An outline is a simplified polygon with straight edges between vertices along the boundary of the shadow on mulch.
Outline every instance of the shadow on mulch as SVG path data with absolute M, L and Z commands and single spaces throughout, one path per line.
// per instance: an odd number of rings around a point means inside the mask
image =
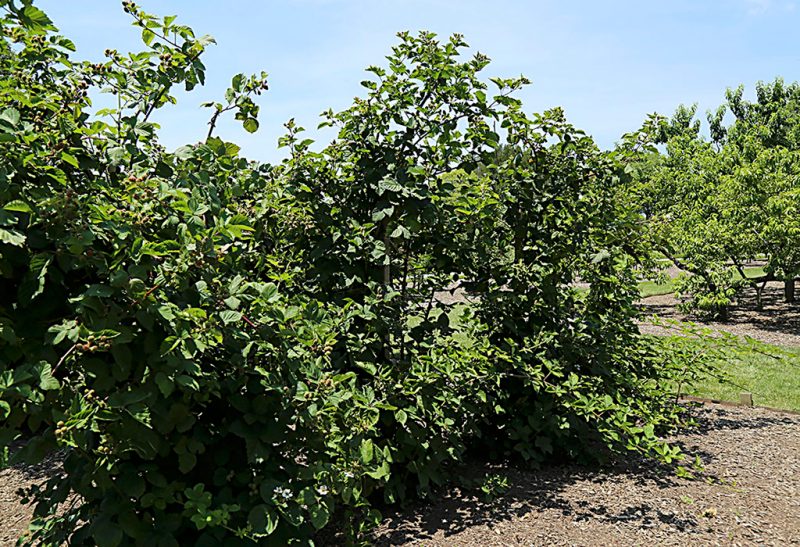
M 12 467 L 20 474 L 22 479 L 27 482 L 37 482 L 51 478 L 60 468 L 63 455 L 60 451 L 47 456 L 42 462 L 33 465 L 23 464 L 17 464 Z M 22 447 L 23 442 L 15 442 L 9 446 L 9 451 L 12 455 Z
M 720 325 L 739 325 L 765 331 L 795 335 L 800 335 L 800 300 L 790 304 L 783 301 L 783 288 L 781 284 L 775 283 L 769 283 L 763 292 L 762 301 L 762 310 L 757 309 L 756 290 L 749 286 L 743 290 L 740 295 L 726 320 L 719 320 L 713 322 Z M 676 307 L 677 301 L 671 294 L 646 298 L 640 301 L 639 305 L 645 315 L 657 315 L 663 318 L 689 319 L 693 321 L 702 322 L 698 317 L 686 316 L 677 311 Z
M 501 523 L 521 518 L 530 513 L 545 510 L 556 510 L 562 515 L 576 521 L 590 520 L 615 523 L 620 522 L 637 523 L 644 526 L 660 521 L 682 530 L 697 526 L 696 520 L 676 517 L 647 502 L 632 504 L 620 510 L 592 500 L 591 496 L 580 500 L 570 500 L 560 494 L 568 487 L 587 482 L 601 485 L 622 476 L 637 483 L 657 483 L 660 489 L 675 485 L 677 479 L 665 473 L 652 474 L 653 466 L 647 466 L 649 473 L 645 478 L 642 461 L 599 471 L 591 471 L 573 465 L 554 468 L 545 468 L 535 472 L 509 468 L 504 473 L 512 486 L 506 494 L 492 502 L 485 502 L 456 488 L 446 494 L 433 506 L 421 506 L 396 515 L 388 515 L 383 526 L 385 530 L 374 544 L 378 546 L 400 545 L 415 541 L 431 539 L 440 532 L 446 537 L 460 533 L 470 528 L 484 525 L 492 528 Z
M 790 416 L 777 413 L 771 416 L 761 416 L 745 418 L 739 417 L 734 413 L 721 408 L 715 411 L 717 416 L 710 418 L 707 415 L 696 417 L 697 422 L 697 426 L 686 433 L 703 434 L 707 434 L 714 430 L 760 429 L 782 425 L 790 425 L 796 423 L 797 419 L 792 419 Z
M 592 520 L 596 522 L 617 523 L 625 522 L 632 526 L 647 527 L 660 523 L 668 524 L 679 531 L 690 531 L 699 525 L 695 516 L 681 516 L 665 511 L 654 503 L 638 499 L 629 504 L 613 508 L 589 495 L 577 500 L 563 496 L 565 490 L 580 483 L 600 487 L 605 484 L 624 481 L 634 486 L 656 486 L 659 490 L 675 487 L 686 480 L 677 477 L 673 468 L 634 455 L 614 462 L 606 467 L 591 469 L 571 464 L 550 466 L 535 470 L 510 467 L 489 469 L 476 463 L 465 472 L 464 477 L 481 477 L 487 473 L 500 472 L 507 477 L 510 488 L 502 497 L 490 502 L 484 501 L 472 493 L 456 487 L 446 489 L 435 503 L 415 506 L 387 515 L 375 544 L 379 546 L 399 545 L 433 539 L 438 533 L 448 537 L 478 526 L 494 527 L 501 523 L 521 518 L 530 513 L 553 509 L 574 521 Z M 753 430 L 798 423 L 796 419 L 779 415 L 746 416 L 720 408 L 711 411 L 701 408 L 691 410 L 698 426 L 678 433 L 701 437 L 718 430 Z M 718 456 L 677 439 L 674 443 L 692 457 L 699 456 L 705 466 L 713 462 Z M 720 478 L 704 473 L 699 479 L 720 483 Z

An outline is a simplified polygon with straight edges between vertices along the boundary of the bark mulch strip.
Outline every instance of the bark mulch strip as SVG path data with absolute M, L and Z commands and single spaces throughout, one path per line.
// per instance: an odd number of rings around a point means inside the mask
M 446 493 L 434 504 L 390 516 L 375 536 L 378 545 L 477 546 L 540 545 L 800 545 L 800 416 L 753 408 L 707 404 L 696 410 L 700 428 L 677 435 L 674 440 L 703 460 L 705 479 L 684 480 L 651 463 L 636 461 L 618 464 L 606 470 L 590 470 L 573 466 L 552 467 L 536 471 L 505 469 L 511 490 L 495 502 L 484 503 L 471 494 L 454 489 Z

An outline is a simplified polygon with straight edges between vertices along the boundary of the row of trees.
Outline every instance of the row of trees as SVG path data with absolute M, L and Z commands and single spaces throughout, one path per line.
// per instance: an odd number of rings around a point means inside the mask
M 786 301 L 794 301 L 795 282 L 800 273 L 800 85 L 777 81 L 757 84 L 755 101 L 745 100 L 743 87 L 727 91 L 725 103 L 707 117 L 709 138 L 704 136 L 694 107 L 680 107 L 669 120 L 653 115 L 643 128 L 661 148 L 650 150 L 636 163 L 628 197 L 641 208 L 649 227 L 654 248 L 691 276 L 684 279 L 681 291 L 691 296 L 687 307 L 710 316 L 724 316 L 742 287 L 754 287 L 759 307 L 765 284 L 770 281 L 784 281 Z M 754 260 L 764 261 L 764 275 L 749 276 L 744 264 Z

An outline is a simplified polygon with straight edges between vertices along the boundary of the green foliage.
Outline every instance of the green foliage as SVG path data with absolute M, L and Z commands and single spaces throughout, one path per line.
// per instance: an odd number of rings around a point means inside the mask
M 71 42 L 54 34 L 52 23 L 37 8 L 4 0 L 0 49 L 0 391 L 0 443 L 23 442 L 12 461 L 36 462 L 57 451 L 63 458 L 63 471 L 27 493 L 37 505 L 27 544 L 141 545 L 236 545 L 310 543 L 318 530 L 341 526 L 348 542 L 380 520 L 374 506 L 429 495 L 470 450 L 536 462 L 565 457 L 595 460 L 615 451 L 635 450 L 670 463 L 679 453 L 657 436 L 678 419 L 668 389 L 678 370 L 661 345 L 638 336 L 633 303 L 638 294 L 631 263 L 645 256 L 635 210 L 616 200 L 625 153 L 602 154 L 590 139 L 567 123 L 559 109 L 528 118 L 513 93 L 527 81 L 492 79 L 493 91 L 477 75 L 489 62 L 482 54 L 466 60 L 461 36 L 442 43 L 432 34 L 402 35 L 385 68 L 372 67 L 366 98 L 322 121 L 340 128 L 337 140 L 317 153 L 292 121 L 283 142 L 291 156 L 279 166 L 261 165 L 241 158 L 236 145 L 212 136 L 219 115 L 234 110 L 248 132 L 257 128 L 255 96 L 266 89 L 265 76 L 235 76 L 223 102 L 213 104 L 207 140 L 169 153 L 159 144 L 151 113 L 170 101 L 172 87 L 203 84 L 202 52 L 212 40 L 125 2 L 147 50 L 125 56 L 109 49 L 106 64 L 70 60 Z M 119 105 L 90 116 L 89 88 L 116 95 Z M 474 304 L 448 304 L 443 292 L 463 289 Z M 573 288 L 578 279 L 591 284 L 584 294 Z M 487 496 L 503 486 L 491 483 Z
M 716 270 L 704 271 L 705 275 L 689 275 L 683 274 L 676 279 L 675 286 L 676 296 L 682 300 L 678 305 L 678 309 L 686 313 L 694 313 L 703 319 L 726 318 L 730 308 L 734 303 L 738 291 L 744 284 L 742 279 L 736 277 L 731 269 L 725 269 L 720 271 Z
M 504 496 L 509 490 L 509 480 L 506 475 L 497 473 L 486 473 L 473 477 L 459 477 L 457 481 L 459 488 L 465 491 L 473 493 L 478 496 L 486 503 L 490 503 Z
M 800 217 L 797 213 L 800 191 L 796 174 L 800 157 L 800 124 L 800 89 L 797 84 L 786 85 L 779 79 L 770 84 L 760 83 L 756 88 L 756 101 L 743 99 L 743 87 L 728 91 L 726 104 L 708 116 L 711 138 L 710 142 L 700 134 L 700 121 L 694 120 L 696 109 L 681 106 L 670 120 L 652 116 L 644 127 L 651 140 L 665 144 L 662 152 L 650 150 L 642 155 L 633 168 L 633 183 L 624 190 L 648 221 L 654 250 L 660 252 L 693 277 L 682 284 L 680 290 L 689 294 L 684 307 L 707 317 L 724 317 L 743 286 L 755 287 L 759 301 L 765 282 L 780 279 L 792 284 L 800 273 L 797 238 L 800 233 Z M 766 257 L 763 275 L 749 276 L 745 264 L 757 257 Z M 733 122 L 727 126 L 722 123 L 727 110 L 735 116 Z

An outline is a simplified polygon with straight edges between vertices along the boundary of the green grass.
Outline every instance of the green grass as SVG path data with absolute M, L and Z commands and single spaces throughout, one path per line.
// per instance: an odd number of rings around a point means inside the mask
M 738 402 L 741 391 L 752 392 L 754 404 L 758 406 L 764 406 L 795 411 L 800 411 L 800 348 L 784 348 L 773 346 L 765 346 L 767 352 L 779 355 L 777 359 L 750 349 L 738 351 L 720 365 L 727 374 L 731 384 L 721 383 L 712 378 L 684 391 L 684 394 L 713 399 Z
M 675 292 L 674 283 L 674 278 L 671 278 L 664 283 L 658 283 L 654 281 L 643 281 L 638 284 L 640 292 L 642 298 L 674 293 Z
M 669 278 L 666 282 L 660 283 L 650 280 L 643 281 L 638 284 L 642 298 L 674 293 L 675 291 L 675 278 Z M 764 275 L 764 271 L 762 267 L 746 267 L 744 270 L 747 277 L 756 277 Z M 740 279 L 740 277 L 737 272 L 736 277 Z
M 763 267 L 758 266 L 754 267 L 745 267 L 744 270 L 745 273 L 748 278 L 757 277 L 765 275 L 765 271 L 764 271 Z M 741 277 L 737 272 L 737 278 Z

